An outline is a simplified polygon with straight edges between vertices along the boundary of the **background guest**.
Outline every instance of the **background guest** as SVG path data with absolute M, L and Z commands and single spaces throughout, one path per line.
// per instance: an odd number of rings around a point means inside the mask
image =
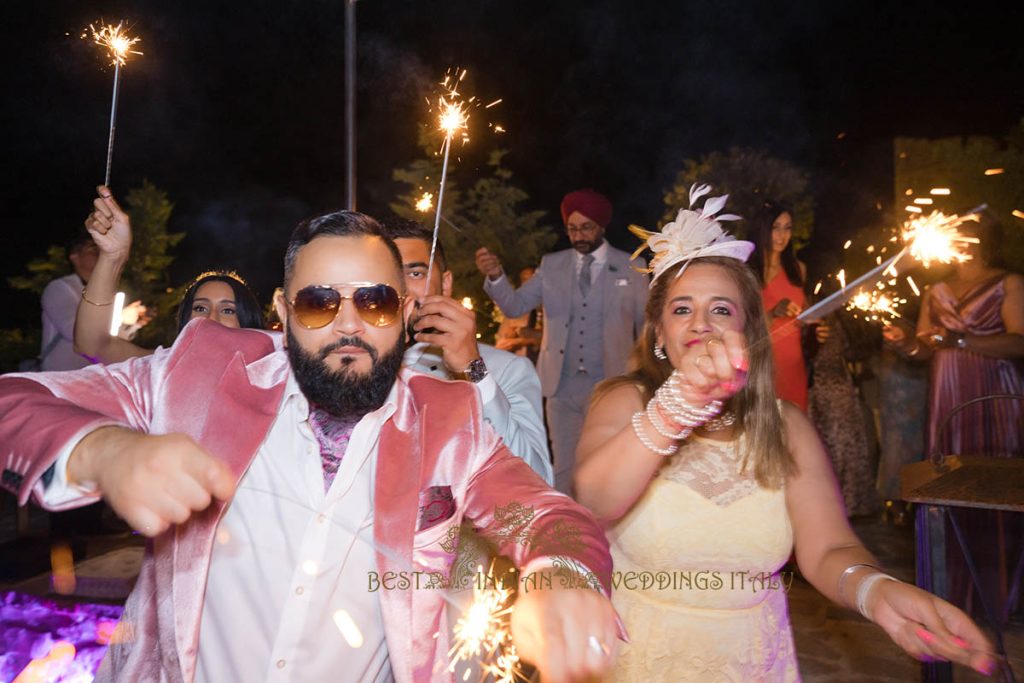
M 106 187 L 100 186 L 94 204 L 95 209 L 84 222 L 98 249 L 98 258 L 94 260 L 95 268 L 87 290 L 82 293 L 77 302 L 77 316 L 74 322 L 74 337 L 76 350 L 103 363 L 111 363 L 151 354 L 150 350 L 109 334 L 111 309 L 121 273 L 129 257 L 132 238 L 130 220 Z M 256 298 L 239 275 L 227 271 L 212 271 L 200 274 L 187 288 L 177 312 L 178 332 L 194 317 L 208 318 L 228 327 L 264 329 L 264 318 Z
M 952 659 L 990 674 L 995 666 L 989 642 L 964 613 L 942 600 L 884 574 L 848 525 L 828 461 L 809 418 L 792 404 L 774 399 L 772 362 L 758 281 L 743 263 L 753 245 L 725 237 L 716 221 L 704 216 L 685 220 L 689 226 L 704 220 L 703 240 L 696 228 L 653 258 L 654 276 L 642 337 L 634 351 L 632 372 L 600 386 L 587 417 L 580 443 L 576 482 L 580 501 L 608 526 L 615 569 L 668 575 L 687 570 L 698 577 L 691 585 L 615 591 L 613 601 L 630 635 L 609 681 L 678 680 L 681 670 L 700 680 L 799 680 L 784 588 L 778 574 L 794 547 L 802 575 L 829 599 L 858 609 L 913 657 Z M 658 238 L 673 240 L 668 225 Z
M 570 494 L 576 446 L 592 389 L 601 379 L 623 373 L 629 351 L 642 326 L 644 305 L 647 295 L 647 277 L 634 270 L 627 253 L 612 247 L 604 238 L 605 230 L 611 220 L 612 204 L 605 196 L 588 189 L 567 193 L 561 204 L 561 213 L 572 248 L 545 255 L 533 278 L 516 290 L 507 279 L 497 257 L 484 247 L 476 252 L 477 267 L 485 276 L 484 289 L 506 317 L 518 317 L 542 305 L 545 323 L 537 366 L 546 403 L 547 422 L 554 457 L 555 489 Z
M 763 304 L 770 322 L 771 343 L 774 356 L 775 384 L 778 397 L 793 402 L 806 412 L 808 405 L 808 382 L 806 366 L 801 347 L 801 325 L 795 320 L 806 304 L 806 296 L 803 289 L 806 279 L 806 266 L 796 258 L 792 242 L 793 226 L 793 211 L 784 203 L 766 201 L 758 215 L 753 220 L 750 233 L 756 248 L 749 262 L 762 285 Z
M 956 266 L 950 276 L 929 288 L 924 297 L 915 336 L 904 326 L 887 327 L 885 338 L 909 358 L 930 362 L 927 444 L 927 453 L 1021 457 L 1024 453 L 1024 403 L 1016 399 L 982 402 L 962 410 L 946 424 L 946 420 L 961 403 L 996 393 L 1024 396 L 1024 277 L 1002 268 L 999 259 L 1001 225 L 988 212 L 982 212 L 977 223 L 964 223 L 960 232 L 977 237 L 980 243 L 969 248 L 971 259 Z M 984 584 L 992 594 L 991 605 L 1004 605 L 1009 588 L 1006 579 L 1024 539 L 1024 526 L 1018 516 L 983 510 L 968 510 L 959 512 Z M 951 597 L 977 613 L 979 597 L 971 584 L 959 549 L 950 543 L 948 561 Z

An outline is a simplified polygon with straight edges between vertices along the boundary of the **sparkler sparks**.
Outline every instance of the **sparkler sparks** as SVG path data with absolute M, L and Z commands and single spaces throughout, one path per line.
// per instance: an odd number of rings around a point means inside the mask
M 501 581 L 493 578 L 493 568 L 486 575 L 487 581 L 478 581 L 474 586 L 474 599 L 466 613 L 457 620 L 453 630 L 453 644 L 449 652 L 449 672 L 453 672 L 458 662 L 479 658 L 481 662 L 481 680 L 486 680 L 489 675 L 495 683 L 513 683 L 524 680 L 519 657 L 512 642 L 509 621 L 513 608 L 508 604 L 511 592 Z M 478 576 L 484 571 L 480 566 Z
M 942 263 L 962 263 L 973 258 L 965 252 L 967 245 L 979 243 L 977 238 L 964 235 L 956 229 L 966 221 L 978 221 L 978 216 L 973 213 L 961 217 L 956 215 L 948 216 L 940 212 L 933 212 L 929 215 L 917 217 L 905 223 L 901 235 L 912 257 L 919 261 L 927 268 L 935 261 Z
M 141 40 L 137 37 L 128 36 L 122 22 L 116 25 L 102 25 L 98 30 L 94 25 L 90 24 L 89 28 L 94 42 L 109 52 L 112 66 L 123 66 L 127 61 L 129 54 L 143 55 L 143 53 L 131 48 Z
M 856 293 L 847 303 L 846 310 L 862 313 L 867 320 L 876 321 L 881 320 L 887 322 L 890 318 L 901 317 L 897 310 L 900 304 L 907 301 L 891 295 L 877 289 L 876 290 L 863 290 Z
M 433 193 L 428 192 L 424 192 L 420 198 L 416 201 L 415 208 L 418 212 L 427 213 L 433 208 Z

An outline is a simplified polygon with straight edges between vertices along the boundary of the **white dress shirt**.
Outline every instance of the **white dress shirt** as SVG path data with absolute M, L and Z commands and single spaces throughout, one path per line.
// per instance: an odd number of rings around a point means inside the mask
M 339 680 L 379 683 L 392 680 L 378 595 L 366 589 L 369 575 L 376 567 L 373 544 L 373 486 L 378 440 L 382 425 L 395 412 L 395 388 L 382 407 L 362 418 L 356 425 L 334 481 L 326 494 L 319 446 L 308 423 L 309 405 L 290 372 L 283 400 L 276 419 L 239 486 L 217 530 L 201 620 L 196 681 L 316 681 Z
M 53 345 L 46 357 L 42 359 L 41 369 L 45 371 L 63 371 L 80 369 L 90 365 L 91 361 L 75 352 L 73 342 L 75 321 L 84 286 L 83 282 L 77 274 L 74 273 L 51 281 L 44 289 L 41 297 L 42 319 L 42 337 L 41 352 Z
M 591 281 L 594 282 L 606 263 L 609 247 L 607 240 L 603 240 L 599 247 L 589 254 L 595 258 L 591 265 Z M 583 265 L 584 254 L 580 253 L 579 251 L 575 251 L 574 256 L 574 265 L 577 282 L 578 281 Z

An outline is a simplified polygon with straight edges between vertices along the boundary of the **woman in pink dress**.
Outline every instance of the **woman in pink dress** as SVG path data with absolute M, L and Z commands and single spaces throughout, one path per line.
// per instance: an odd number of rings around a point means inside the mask
M 885 338 L 909 359 L 931 361 L 928 411 L 927 454 L 956 454 L 1007 457 L 1024 455 L 1024 403 L 1017 400 L 992 400 L 964 408 L 943 427 L 954 408 L 972 399 L 995 394 L 1024 395 L 1024 276 L 999 268 L 999 224 L 985 213 L 978 224 L 962 226 L 961 231 L 976 235 L 981 243 L 971 249 L 972 259 L 958 266 L 951 276 L 931 287 L 924 297 L 915 337 L 899 326 L 885 329 Z M 1011 572 L 1019 551 L 1022 526 L 1019 517 L 974 509 L 960 516 L 992 605 L 1002 607 L 1009 589 L 1003 572 Z M 971 586 L 958 548 L 949 552 L 950 597 L 977 614 L 978 596 Z
M 766 201 L 762 210 L 753 223 L 751 237 L 756 246 L 750 262 L 762 285 L 762 301 L 771 326 L 769 328 L 774 360 L 776 393 L 779 398 L 792 402 L 806 413 L 808 406 L 808 391 L 807 372 L 801 346 L 802 324 L 796 321 L 796 317 L 806 306 L 806 297 L 803 288 L 806 277 L 806 266 L 797 260 L 792 246 L 793 212 L 786 204 Z

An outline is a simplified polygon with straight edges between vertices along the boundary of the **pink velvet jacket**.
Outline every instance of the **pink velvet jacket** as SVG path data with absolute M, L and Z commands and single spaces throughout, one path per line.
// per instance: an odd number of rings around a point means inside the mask
M 289 370 L 288 359 L 271 334 L 252 330 L 232 330 L 201 320 L 189 325 L 170 349 L 123 363 L 74 371 L 0 377 L 0 463 L 5 487 L 18 490 L 20 503 L 44 491 L 43 474 L 70 443 L 100 426 L 114 424 L 153 434 L 180 432 L 189 435 L 241 478 L 267 434 L 279 408 Z M 586 510 L 550 488 L 504 446 L 484 423 L 477 393 L 466 383 L 446 382 L 407 371 L 398 380 L 397 411 L 382 429 L 375 475 L 374 522 L 377 571 L 448 572 L 454 557 L 442 543 L 450 526 L 466 518 L 485 533 L 496 529 L 495 510 L 516 502 L 534 510 L 527 531 L 535 538 L 573 528 L 579 543 L 553 552 L 574 559 L 591 569 L 609 591 L 611 561 L 604 533 Z M 215 530 L 227 504 L 218 502 L 151 541 L 134 590 L 127 602 L 123 620 L 131 636 L 122 644 L 111 646 L 97 680 L 190 681 L 194 678 L 202 605 Z M 447 631 L 441 590 L 380 590 L 380 598 L 390 662 L 397 681 L 449 680 L 450 674 L 434 660 L 447 655 Z M 421 501 L 439 488 L 451 487 L 451 519 L 418 532 Z M 498 536 L 499 550 L 521 566 L 547 553 L 519 537 Z

